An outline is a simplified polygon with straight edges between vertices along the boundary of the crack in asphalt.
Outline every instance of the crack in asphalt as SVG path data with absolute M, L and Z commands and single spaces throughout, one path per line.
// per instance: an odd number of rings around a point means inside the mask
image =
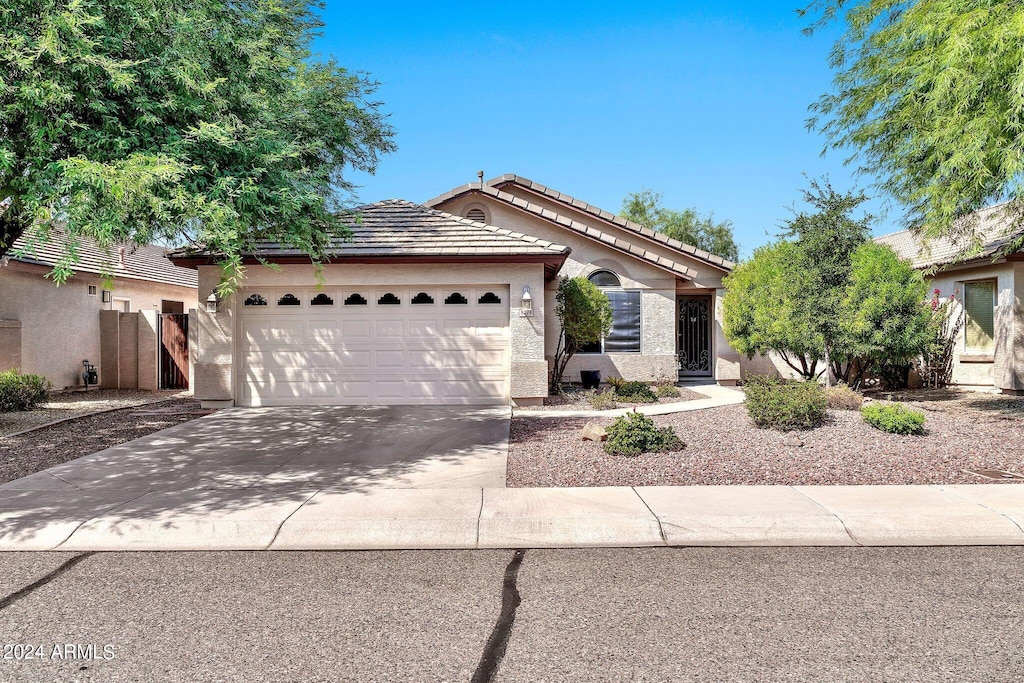
M 525 549 L 517 549 L 505 570 L 502 591 L 502 604 L 499 616 L 485 646 L 479 663 L 471 679 L 471 683 L 491 683 L 506 652 L 515 618 L 517 609 L 521 602 L 521 598 L 517 585 L 518 573 L 526 553 Z
M 42 587 L 69 571 L 82 561 L 91 556 L 97 554 L 94 552 L 86 552 L 75 556 L 67 560 L 58 567 L 36 581 L 5 597 L 0 600 L 0 610 L 5 609 L 26 597 L 37 589 Z

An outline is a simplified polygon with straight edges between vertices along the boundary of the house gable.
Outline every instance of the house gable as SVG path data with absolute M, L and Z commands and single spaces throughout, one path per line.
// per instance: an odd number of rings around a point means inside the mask
M 606 252 L 613 252 L 628 262 L 640 261 L 676 278 L 684 285 L 711 288 L 721 287 L 721 278 L 731 270 L 732 263 L 718 257 L 710 261 L 700 257 L 707 254 L 637 225 L 590 207 L 594 213 L 586 213 L 578 205 L 585 205 L 578 201 L 560 203 L 545 194 L 539 194 L 518 184 L 507 184 L 499 189 L 493 185 L 498 179 L 489 183 L 464 185 L 426 203 L 452 213 L 463 215 L 484 208 L 496 217 L 500 207 L 505 211 L 511 210 L 520 216 L 531 216 L 555 228 L 555 233 L 546 233 L 544 238 L 569 242 L 576 250 L 581 242 L 557 236 L 569 232 L 587 242 L 601 244 Z M 515 220 L 505 225 L 523 229 Z M 503 222 L 495 217 L 489 221 L 500 226 Z

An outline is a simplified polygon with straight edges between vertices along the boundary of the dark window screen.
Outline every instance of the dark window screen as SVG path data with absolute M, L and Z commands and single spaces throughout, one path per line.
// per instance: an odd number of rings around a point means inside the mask
M 640 292 L 622 291 L 605 291 L 612 308 L 612 327 L 604 342 L 604 353 L 640 352 Z

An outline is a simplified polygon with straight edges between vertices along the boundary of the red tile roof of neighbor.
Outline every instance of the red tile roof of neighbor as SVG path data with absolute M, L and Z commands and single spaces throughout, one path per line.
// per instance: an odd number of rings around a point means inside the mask
M 509 185 L 516 185 L 607 223 L 635 234 L 645 239 L 727 272 L 735 267 L 736 263 L 666 236 L 650 228 L 633 222 L 575 198 L 515 174 L 506 174 L 483 183 L 470 183 L 453 189 L 425 203 L 429 206 L 436 206 L 453 198 L 472 192 L 478 192 L 549 220 L 583 235 L 603 242 L 682 276 L 691 277 L 695 274 L 693 270 L 673 259 L 666 258 L 630 242 L 613 237 L 594 225 L 575 220 L 517 196 L 501 189 Z
M 194 270 L 176 266 L 167 257 L 168 250 L 160 246 L 126 244 L 105 249 L 92 239 L 80 238 L 78 246 L 79 261 L 73 268 L 73 272 L 100 275 L 106 270 L 117 278 L 146 281 L 192 288 L 198 288 L 198 276 Z M 53 227 L 47 241 L 29 249 L 30 235 L 24 235 L 15 241 L 6 257 L 11 261 L 53 268 L 63 255 L 66 234 L 58 227 Z M 124 249 L 123 265 L 121 261 L 120 248 Z
M 874 241 L 892 247 L 900 257 L 910 261 L 915 268 L 927 268 L 951 265 L 981 259 L 990 259 L 1004 250 L 1010 243 L 1024 235 L 1024 226 L 1018 216 L 1019 205 L 1007 202 L 983 209 L 959 220 L 956 226 L 966 236 L 962 238 L 941 237 L 926 241 L 911 229 L 900 231 L 877 237 Z M 977 240 L 972 245 L 970 238 L 971 232 Z

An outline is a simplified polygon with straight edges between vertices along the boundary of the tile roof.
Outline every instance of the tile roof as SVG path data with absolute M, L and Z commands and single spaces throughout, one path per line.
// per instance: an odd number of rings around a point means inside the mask
M 454 189 L 427 202 L 427 205 L 437 205 L 468 192 L 476 192 L 493 197 L 526 212 L 539 216 L 594 240 L 602 242 L 611 247 L 630 254 L 673 273 L 691 279 L 697 273 L 681 263 L 642 248 L 589 225 L 562 215 L 522 198 L 487 185 L 473 183 Z
M 73 268 L 74 272 L 102 275 L 105 270 L 113 274 L 115 278 L 147 281 L 192 288 L 198 288 L 198 277 L 195 270 L 175 266 L 167 257 L 168 250 L 160 246 L 124 244 L 124 265 L 118 265 L 120 260 L 119 245 L 106 250 L 93 240 L 81 237 L 78 248 L 79 261 Z M 24 235 L 15 241 L 7 257 L 10 261 L 52 267 L 56 265 L 63 254 L 63 245 L 66 234 L 59 227 L 53 226 L 48 243 L 36 245 L 32 251 L 27 250 L 31 235 Z M 23 255 L 17 255 L 21 249 L 27 249 Z
M 956 226 L 963 237 L 942 237 L 926 241 L 912 229 L 900 231 L 877 237 L 874 241 L 892 247 L 900 257 L 910 261 L 915 268 L 939 267 L 979 259 L 992 258 L 1017 238 L 1024 236 L 1024 227 L 1008 215 L 1008 210 L 1014 207 L 1009 203 L 1003 203 L 979 211 L 958 221 Z
M 486 182 L 481 188 L 480 183 L 470 183 L 454 189 L 426 203 L 434 205 L 473 190 L 488 194 L 504 201 L 509 201 L 504 195 L 509 195 L 515 198 L 511 193 L 501 192 L 501 188 L 511 184 L 527 189 L 580 212 L 586 213 L 618 227 L 637 234 L 642 237 L 683 253 L 699 261 L 703 261 L 721 270 L 730 271 L 735 267 L 735 263 L 719 256 L 671 238 L 648 227 L 638 224 L 571 196 L 515 174 L 505 174 Z M 566 223 L 569 219 L 559 220 L 559 214 L 543 208 L 538 214 L 585 234 L 591 234 L 586 229 L 582 230 Z M 497 190 L 498 195 L 486 190 Z M 595 227 L 594 232 L 601 233 Z
M 568 255 L 570 248 L 513 231 L 455 216 L 429 207 L 397 198 L 357 207 L 353 212 L 357 218 L 349 223 L 351 239 L 335 243 L 329 251 L 335 256 L 344 258 L 357 257 L 433 256 L 455 257 L 470 256 L 541 256 L 556 257 Z M 273 242 L 261 242 L 253 255 L 265 258 L 303 256 L 304 252 Z M 171 254 L 175 258 L 185 258 L 198 255 L 193 251 L 182 249 Z

